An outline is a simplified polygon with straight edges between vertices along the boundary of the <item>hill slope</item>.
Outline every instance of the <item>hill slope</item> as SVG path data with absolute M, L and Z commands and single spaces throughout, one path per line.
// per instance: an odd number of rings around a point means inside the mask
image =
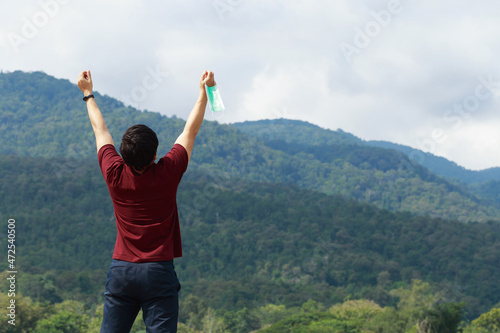
M 393 213 L 353 201 L 291 186 L 251 182 L 239 179 L 216 179 L 204 173 L 189 172 L 181 183 L 178 198 L 181 217 L 184 257 L 176 261 L 177 271 L 183 282 L 184 292 L 198 295 L 217 308 L 233 309 L 267 302 L 297 305 L 312 297 L 327 304 L 342 300 L 349 295 L 370 298 L 383 305 L 392 303 L 388 290 L 415 277 L 446 286 L 451 280 L 460 285 L 453 297 L 467 302 L 472 314 L 483 312 L 500 300 L 500 290 L 495 277 L 500 273 L 499 261 L 500 223 L 469 224 L 412 216 L 406 213 Z M 53 284 L 80 286 L 89 296 L 102 294 L 91 291 L 102 285 L 111 256 L 116 234 L 111 203 L 95 159 L 81 159 L 77 167 L 60 177 L 50 171 L 65 159 L 4 156 L 0 161 L 0 171 L 4 176 L 0 184 L 0 195 L 7 199 L 0 201 L 0 209 L 16 219 L 16 228 L 19 269 L 26 274 L 36 274 L 56 270 L 45 278 L 54 280 Z M 73 281 L 66 271 L 79 272 L 87 270 L 101 270 L 96 286 L 86 279 Z M 38 296 L 56 300 L 63 297 L 54 291 Z M 33 283 L 23 283 L 23 294 L 29 294 Z M 7 262 L 1 262 L 0 269 L 5 269 Z M 0 227 L 7 227 L 3 218 Z M 52 285 L 42 278 L 43 285 Z
M 481 200 L 465 188 L 448 182 L 408 159 L 404 154 L 392 150 L 366 146 L 354 136 L 340 131 L 335 133 L 319 131 L 314 125 L 292 122 L 282 129 L 269 127 L 265 122 L 248 124 L 252 129 L 244 134 L 241 126 L 221 125 L 215 122 L 205 121 L 197 139 L 190 169 L 227 177 L 272 183 L 291 184 L 329 194 L 336 194 L 375 204 L 379 207 L 397 211 L 409 211 L 413 213 L 466 221 L 478 221 L 499 220 L 500 211 L 493 202 Z M 0 120 L 2 125 L 0 153 L 24 156 L 67 157 L 76 159 L 95 156 L 94 140 L 84 104 L 77 87 L 66 80 L 58 80 L 43 73 L 14 72 L 0 75 Z M 113 99 L 96 93 L 96 98 L 116 143 L 127 128 L 136 123 L 146 124 L 156 131 L 160 140 L 159 155 L 166 154 L 185 124 L 181 119 L 164 117 L 157 113 L 137 111 Z M 71 162 L 61 163 L 54 171 L 60 176 L 72 169 Z M 302 144 L 305 138 L 315 137 L 315 145 Z M 270 131 L 275 136 L 266 138 L 261 136 Z
M 414 161 L 427 169 L 431 172 L 437 175 L 450 180 L 456 180 L 467 184 L 482 183 L 493 181 L 500 181 L 500 168 L 491 168 L 479 171 L 469 170 L 453 162 L 441 157 L 407 146 L 385 141 L 365 141 L 358 138 L 351 134 L 344 132 L 340 129 L 333 131 L 305 122 L 301 121 L 286 119 L 276 119 L 270 120 L 250 121 L 239 123 L 233 125 L 247 134 L 254 136 L 267 143 L 278 141 L 305 146 L 325 146 L 343 144 L 351 145 L 352 144 L 369 146 L 396 150 L 401 152 Z
M 415 149 L 411 147 L 383 141 L 368 141 L 367 144 L 372 146 L 390 149 L 394 149 L 402 152 L 409 157 L 412 158 L 420 164 L 428 169 L 435 174 L 450 179 L 454 179 L 468 184 L 479 183 L 485 183 L 491 181 L 500 181 L 500 168 L 496 167 L 479 171 L 469 170 L 462 167 L 453 162 L 441 157 Z

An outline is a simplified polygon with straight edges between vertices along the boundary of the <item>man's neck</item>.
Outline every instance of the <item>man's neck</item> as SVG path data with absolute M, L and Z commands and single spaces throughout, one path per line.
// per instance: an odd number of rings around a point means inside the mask
M 153 163 L 154 165 L 154 159 L 150 164 L 139 170 L 134 167 L 131 168 L 135 171 L 135 172 L 139 174 L 143 174 Z

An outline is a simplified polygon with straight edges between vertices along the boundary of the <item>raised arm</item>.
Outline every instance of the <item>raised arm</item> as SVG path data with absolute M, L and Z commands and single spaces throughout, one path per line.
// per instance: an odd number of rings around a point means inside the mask
M 86 102 L 90 121 L 95 135 L 96 141 L 97 151 L 99 151 L 101 147 L 107 144 L 114 144 L 111 135 L 108 130 L 101 112 L 96 103 L 94 98 L 89 98 Z M 90 71 L 84 71 L 79 74 L 77 85 L 83 93 L 85 97 L 86 96 L 92 95 L 93 85 L 92 79 Z
M 206 107 L 207 103 L 207 98 L 205 90 L 205 85 L 210 87 L 215 85 L 214 76 L 213 72 L 205 71 L 202 76 L 199 83 L 199 87 L 200 89 L 198 98 L 187 120 L 183 131 L 177 139 L 175 143 L 182 145 L 186 150 L 188 154 L 188 159 L 190 159 L 194 144 L 196 136 L 200 128 L 203 121 Z

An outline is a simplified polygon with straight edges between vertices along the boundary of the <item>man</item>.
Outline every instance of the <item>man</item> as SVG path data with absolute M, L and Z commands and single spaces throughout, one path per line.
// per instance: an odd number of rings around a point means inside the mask
M 155 163 L 158 140 L 154 131 L 144 125 L 136 125 L 129 128 L 123 136 L 120 148 L 121 157 L 117 153 L 103 117 L 92 94 L 93 84 L 90 71 L 83 71 L 78 78 L 78 86 L 84 95 L 92 128 L 95 134 L 99 164 L 113 202 L 117 228 L 117 236 L 112 261 L 106 283 L 105 300 L 101 333 L 115 332 L 120 333 L 129 332 L 140 308 L 143 310 L 143 318 L 148 332 L 176 332 L 178 315 L 178 293 L 180 285 L 175 272 L 173 262 L 174 257 L 181 257 L 182 253 L 176 197 L 177 188 L 183 174 L 186 170 L 196 137 L 203 120 L 207 102 L 207 98 L 204 87 L 215 85 L 213 72 L 205 71 L 200 79 L 198 99 L 188 118 L 183 131 L 168 154 Z

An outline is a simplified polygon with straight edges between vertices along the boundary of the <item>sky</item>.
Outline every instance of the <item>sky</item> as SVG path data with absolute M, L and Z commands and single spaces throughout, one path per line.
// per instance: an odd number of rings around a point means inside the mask
M 198 95 L 198 82 L 204 70 L 213 71 L 226 108 L 223 114 L 207 112 L 206 119 L 226 123 L 263 119 L 286 118 L 306 121 L 331 130 L 341 129 L 365 140 L 383 140 L 406 145 L 449 159 L 469 169 L 477 170 L 500 166 L 500 118 L 497 114 L 500 104 L 500 23 L 496 1 L 488 0 L 477 2 L 459 0 L 423 1 L 409 0 L 367 1 L 353 0 L 118 0 L 25 0 L 3 2 L 0 13 L 0 71 L 40 71 L 75 83 L 79 71 L 91 69 L 95 91 L 118 99 L 131 106 L 186 119 Z

